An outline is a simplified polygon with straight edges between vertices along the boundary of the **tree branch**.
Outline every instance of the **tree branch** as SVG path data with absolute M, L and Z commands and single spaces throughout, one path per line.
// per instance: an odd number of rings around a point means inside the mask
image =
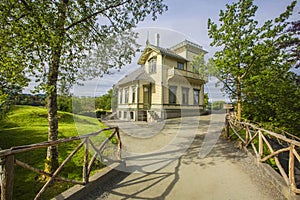
M 94 13 L 79 20 L 70 25 L 66 28 L 65 29 L 66 31 L 75 26 L 92 18 L 93 17 L 94 17 L 100 14 L 109 9 L 118 7 L 125 4 L 130 2 L 130 0 L 125 0 L 127 1 L 121 2 L 115 5 L 111 5 L 105 8 Z
M 21 1 L 24 5 L 27 10 L 32 11 L 32 7 L 31 9 L 30 7 L 25 0 L 21 0 Z
M 107 17 L 113 27 L 116 29 L 115 23 L 114 23 L 108 15 L 104 14 L 105 17 Z
M 250 67 L 248 67 L 248 68 L 244 74 L 240 77 L 242 79 L 249 74 L 254 65 L 255 64 L 253 64 L 256 59 L 256 56 L 252 61 L 250 65 Z
M 232 90 L 228 84 L 226 84 L 228 83 L 224 81 L 220 78 L 216 76 L 217 79 L 223 83 L 225 87 L 229 90 L 235 95 L 237 95 L 237 93 L 233 90 Z

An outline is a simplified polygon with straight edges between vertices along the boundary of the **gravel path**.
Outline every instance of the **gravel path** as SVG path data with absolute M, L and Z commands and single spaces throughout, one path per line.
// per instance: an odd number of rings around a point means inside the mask
M 230 143 L 219 137 L 220 123 L 215 123 L 224 119 L 222 115 L 214 114 L 210 116 L 192 117 L 184 121 L 179 121 L 179 119 L 168 120 L 156 125 L 151 125 L 154 127 L 150 132 L 149 124 L 142 123 L 133 125 L 120 122 L 115 122 L 114 125 L 119 125 L 125 132 L 130 132 L 131 136 L 125 133 L 121 135 L 125 150 L 123 156 L 126 162 L 127 168 L 108 185 L 103 188 L 98 188 L 85 196 L 84 199 L 107 199 L 111 200 L 120 199 L 168 199 L 173 200 L 180 199 L 223 199 L 233 200 L 248 199 L 273 199 L 277 200 L 281 199 L 285 199 L 272 185 L 259 174 L 255 166 L 246 155 L 237 149 Z M 131 128 L 136 131 L 130 131 Z M 202 152 L 201 156 L 198 152 Z

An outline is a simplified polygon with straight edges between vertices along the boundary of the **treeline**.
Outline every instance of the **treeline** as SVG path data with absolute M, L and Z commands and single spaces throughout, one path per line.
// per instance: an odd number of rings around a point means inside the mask
M 40 106 L 46 106 L 46 95 L 42 94 L 19 94 L 16 96 L 15 103 L 17 105 L 23 105 Z
M 77 114 L 89 116 L 96 116 L 100 118 L 100 116 L 106 114 L 106 112 L 111 111 L 114 100 L 112 100 L 113 90 L 109 90 L 108 93 L 103 95 L 99 97 L 77 97 L 69 95 L 59 95 L 57 99 L 58 106 L 58 110 L 72 113 Z M 46 95 L 42 94 L 19 94 L 15 99 L 14 104 L 19 105 L 43 106 L 46 106 Z

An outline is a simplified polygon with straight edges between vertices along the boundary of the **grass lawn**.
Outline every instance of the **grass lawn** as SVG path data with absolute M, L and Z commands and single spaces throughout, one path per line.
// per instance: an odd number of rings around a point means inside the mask
M 3 150 L 11 147 L 42 142 L 47 141 L 48 136 L 47 133 L 48 129 L 47 112 L 46 108 L 27 106 L 15 106 L 5 119 L 0 122 L 0 146 Z M 62 112 L 58 112 L 59 122 L 59 139 L 71 137 L 80 134 L 85 134 L 100 130 L 105 127 L 97 119 L 83 116 L 77 116 L 70 113 Z M 41 180 L 39 175 L 30 171 L 15 165 L 14 194 L 14 199 L 25 199 L 23 200 L 33 199 L 43 185 L 44 181 Z M 83 157 L 83 149 L 81 149 L 67 164 L 64 169 L 59 175 L 64 177 L 81 180 Z M 45 148 L 27 152 L 16 155 L 16 159 L 27 163 L 38 168 L 43 169 L 46 156 L 46 148 Z M 68 183 L 56 182 L 43 194 L 42 199 L 50 199 L 73 185 Z M 59 159 L 60 163 L 73 151 L 80 142 L 81 141 L 76 142 L 60 145 L 59 146 Z M 107 131 L 96 139 L 103 141 L 111 132 Z

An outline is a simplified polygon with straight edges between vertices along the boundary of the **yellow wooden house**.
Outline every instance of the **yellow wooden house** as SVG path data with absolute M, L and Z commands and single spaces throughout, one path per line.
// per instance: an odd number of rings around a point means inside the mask
M 190 41 L 186 40 L 170 48 L 164 48 L 159 46 L 159 36 L 157 33 L 155 46 L 147 42 L 144 50 L 138 61 L 139 67 L 138 69 L 122 78 L 114 87 L 118 92 L 117 109 L 117 117 L 122 120 L 143 121 L 152 121 L 185 116 L 196 115 L 200 115 L 205 110 L 204 101 L 204 85 L 208 80 L 196 71 L 191 62 L 195 56 L 207 53 L 201 46 Z

